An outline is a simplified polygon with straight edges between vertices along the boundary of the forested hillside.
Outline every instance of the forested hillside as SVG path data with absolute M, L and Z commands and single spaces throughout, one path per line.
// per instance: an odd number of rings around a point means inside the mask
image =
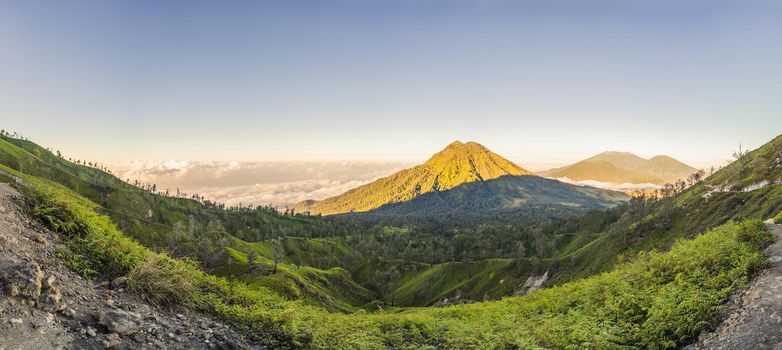
M 228 208 L 198 200 L 148 192 L 92 167 L 74 164 L 29 142 L 5 137 L 0 141 L 0 181 L 12 183 L 27 195 L 30 214 L 62 235 L 64 242 L 59 254 L 70 267 L 89 278 L 128 277 L 131 290 L 159 305 L 183 305 L 222 319 L 257 342 L 280 348 L 455 348 L 568 348 L 587 344 L 600 348 L 667 348 L 685 345 L 718 321 L 718 311 L 732 291 L 744 284 L 763 264 L 762 248 L 771 240 L 760 221 L 782 213 L 782 135 L 757 150 L 738 154 L 735 161 L 706 179 L 696 176 L 648 196 L 641 196 L 609 209 L 594 209 L 581 215 L 553 219 L 542 217 L 520 224 L 511 222 L 441 227 L 413 219 L 396 226 L 350 221 L 350 216 L 332 219 L 281 214 L 271 210 Z M 254 230 L 251 225 L 266 225 L 255 230 L 275 233 L 274 239 L 241 239 Z M 194 257 L 198 263 L 182 261 L 179 257 Z

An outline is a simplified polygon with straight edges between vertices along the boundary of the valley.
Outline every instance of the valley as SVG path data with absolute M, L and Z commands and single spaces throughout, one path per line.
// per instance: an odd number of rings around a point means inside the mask
M 57 255 L 67 267 L 90 280 L 128 276 L 130 292 L 152 304 L 187 308 L 220 319 L 255 344 L 281 348 L 370 348 L 420 346 L 451 348 L 558 348 L 585 342 L 604 349 L 622 345 L 645 348 L 687 345 L 719 321 L 717 311 L 731 293 L 747 283 L 765 262 L 762 249 L 774 240 L 759 221 L 782 216 L 782 135 L 707 177 L 697 177 L 654 193 L 631 196 L 621 192 L 574 185 L 536 176 L 475 143 L 453 143 L 421 165 L 324 201 L 301 204 L 324 212 L 279 211 L 271 207 L 233 207 L 194 196 L 177 196 L 148 184 L 128 183 L 98 168 L 71 162 L 30 141 L 0 135 L 0 180 L 17 188 L 26 199 L 29 215 L 61 236 Z M 669 304 L 672 297 L 707 301 L 695 310 L 684 301 Z M 185 288 L 167 285 L 174 274 Z M 698 327 L 677 328 L 696 319 Z M 364 198 L 352 205 L 352 198 Z
M 707 350 L 782 349 L 782 144 L 779 91 L 782 77 L 782 2 L 763 0 L 680 1 L 354 0 L 298 1 L 94 1 L 31 0 L 0 3 L 0 350 Z

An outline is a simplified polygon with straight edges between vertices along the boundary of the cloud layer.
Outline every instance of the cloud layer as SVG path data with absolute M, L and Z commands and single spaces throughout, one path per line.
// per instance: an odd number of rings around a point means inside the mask
M 661 188 L 663 186 L 650 183 L 618 183 L 604 182 L 593 180 L 585 180 L 577 181 L 566 177 L 562 177 L 553 179 L 563 182 L 581 186 L 589 186 L 604 189 L 627 192 L 639 190 L 648 190 Z
M 190 194 L 197 193 L 209 199 L 223 202 L 229 205 L 239 204 L 272 205 L 279 207 L 289 206 L 307 199 L 321 199 L 336 195 L 412 165 L 404 162 L 370 162 L 366 161 L 324 162 L 197 162 L 178 160 L 170 160 L 163 162 L 150 162 L 136 161 L 113 164 L 109 166 L 118 177 L 132 181 L 137 180 L 147 183 L 155 183 L 160 190 L 170 189 L 174 194 L 177 188 Z

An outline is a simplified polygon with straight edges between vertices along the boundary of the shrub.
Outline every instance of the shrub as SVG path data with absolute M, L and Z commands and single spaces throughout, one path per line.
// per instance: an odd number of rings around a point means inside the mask
M 189 266 L 184 262 L 175 260 L 163 255 L 151 255 L 128 275 L 128 289 L 154 305 L 161 306 L 172 306 L 177 305 L 190 306 L 193 301 L 193 295 L 196 291 L 189 272 L 195 267 Z

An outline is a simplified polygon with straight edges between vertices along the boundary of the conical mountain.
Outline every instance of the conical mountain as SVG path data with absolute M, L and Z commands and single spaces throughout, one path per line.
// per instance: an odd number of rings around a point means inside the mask
M 626 183 L 640 184 L 645 183 L 658 184 L 671 183 L 684 178 L 698 170 L 673 158 L 661 155 L 646 159 L 627 152 L 612 152 L 605 152 L 573 164 L 563 167 L 541 172 L 540 175 L 553 178 L 566 178 L 576 181 L 585 181 L 590 180 L 617 184 Z
M 473 142 L 463 143 L 457 140 L 422 164 L 396 173 L 368 184 L 358 187 L 340 195 L 319 201 L 307 201 L 297 204 L 294 208 L 296 212 L 308 212 L 314 215 L 318 214 L 327 215 L 344 213 L 369 211 L 390 203 L 405 202 L 429 192 L 448 190 L 466 183 L 489 180 L 508 175 L 531 175 L 531 173 L 506 159 L 492 152 L 480 144 Z

